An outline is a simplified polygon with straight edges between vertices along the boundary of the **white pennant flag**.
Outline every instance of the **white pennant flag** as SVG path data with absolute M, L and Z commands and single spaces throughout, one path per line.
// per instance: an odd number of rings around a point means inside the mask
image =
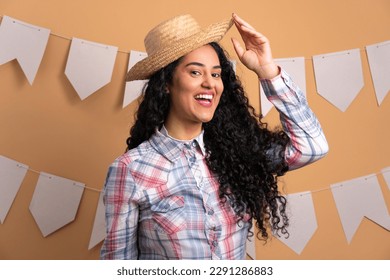
M 16 59 L 21 67 L 29 82 L 32 85 L 44 54 L 50 33 L 50 30 L 20 21 L 4 15 L 0 28 L 0 65 L 1 65 L 10 61 Z
M 66 76 L 82 100 L 83 100 L 110 82 L 112 75 L 118 48 L 114 46 L 109 46 L 76 38 L 73 38 L 72 41 L 69 54 L 65 71 Z
M 230 61 L 234 72 L 236 73 L 237 64 L 236 60 L 231 59 L 228 61 Z
M 341 111 L 344 112 L 356 97 L 364 85 L 363 75 L 361 62 L 360 51 L 361 50 L 357 49 L 339 52 L 314 56 L 313 57 L 313 62 L 316 84 L 318 93 Z
M 382 174 L 384 178 L 389 189 L 390 191 L 390 167 L 388 167 L 383 169 L 382 170 Z
M 377 177 L 373 174 L 340 183 L 331 185 L 331 188 L 341 221 L 348 243 L 350 243 L 363 218 L 366 217 L 376 223 L 390 231 L 390 218 Z
M 305 57 L 296 57 L 294 58 L 285 58 L 275 59 L 275 62 L 283 69 L 287 72 L 298 86 L 303 92 L 306 97 L 306 85 L 305 62 Z M 260 89 L 261 111 L 263 116 L 267 115 L 272 108 L 273 108 L 273 104 L 269 101 L 265 95 L 260 83 Z
M 289 236 L 287 239 L 282 236 L 276 236 L 279 240 L 296 252 L 297 254 L 301 253 L 316 231 L 318 226 L 311 192 L 304 192 L 300 193 L 291 194 L 286 196 L 287 200 L 287 214 L 289 218 L 289 224 L 288 228 Z
M 366 50 L 367 54 L 372 78 L 376 94 L 378 105 L 380 105 L 390 90 L 390 40 L 382 43 L 368 46 L 366 46 Z
M 81 183 L 49 174 L 41 172 L 32 198 L 29 208 L 43 236 L 45 237 L 74 220 L 78 209 L 85 185 Z
M 136 80 L 134 81 L 126 82 L 124 99 L 123 102 L 123 108 L 130 104 L 132 102 L 141 95 L 143 87 L 144 87 L 148 80 Z M 135 51 L 130 51 L 129 61 L 128 66 L 128 71 L 138 62 L 143 59 L 147 57 L 147 53 L 143 52 Z
M 0 223 L 3 223 L 14 200 L 28 169 L 28 166 L 7 158 L 3 156 L 0 156 Z
M 106 235 L 105 213 L 105 209 L 103 201 L 103 193 L 101 192 L 99 196 L 99 198 L 96 212 L 94 222 L 93 228 L 89 244 L 88 250 L 92 249 L 94 247 L 100 242 L 105 239 Z
M 255 234 L 252 236 L 247 238 L 246 243 L 246 253 L 251 259 L 256 260 L 256 233 L 255 233 L 256 231 L 254 227 L 255 220 L 254 222 L 253 220 L 251 231 Z

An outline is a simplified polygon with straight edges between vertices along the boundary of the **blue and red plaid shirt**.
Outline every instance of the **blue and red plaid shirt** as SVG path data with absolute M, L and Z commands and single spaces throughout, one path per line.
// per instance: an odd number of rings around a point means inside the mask
M 237 223 L 237 218 L 229 203 L 220 203 L 218 179 L 207 169 L 203 139 L 203 133 L 191 141 L 182 141 L 171 138 L 163 126 L 162 131 L 157 131 L 150 139 L 116 159 L 109 169 L 104 190 L 104 197 L 106 212 L 107 235 L 101 250 L 101 259 L 246 259 L 246 242 L 249 224 L 247 218 Z M 298 168 L 320 159 L 328 152 L 328 146 L 319 122 L 309 107 L 303 94 L 295 85 L 287 74 L 282 70 L 280 75 L 274 79 L 261 81 L 264 92 L 280 113 L 281 124 L 292 141 L 284 154 L 290 170 Z

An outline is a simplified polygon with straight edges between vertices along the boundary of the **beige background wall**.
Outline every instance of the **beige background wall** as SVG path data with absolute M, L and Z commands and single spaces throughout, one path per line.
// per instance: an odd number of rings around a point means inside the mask
M 378 172 L 385 167 L 390 166 L 390 96 L 386 98 L 380 107 L 377 106 L 364 46 L 390 40 L 390 0 L 381 0 L 261 1 L 257 0 L 223 1 L 190 1 L 168 0 L 161 1 L 89 0 L 32 0 L 26 1 L 0 0 L 0 14 L 50 29 L 54 33 L 68 38 L 75 37 L 119 47 L 112 82 L 82 102 L 64 74 L 70 40 L 51 35 L 42 62 L 32 87 L 28 82 L 16 60 L 0 66 L 0 154 L 26 164 L 35 170 L 50 173 L 84 183 L 97 191 L 85 190 L 74 222 L 45 238 L 41 234 L 28 209 L 38 176 L 35 172 L 28 172 L 4 223 L 0 225 L 0 259 L 98 259 L 100 244 L 88 252 L 88 245 L 93 223 L 99 191 L 102 187 L 108 166 L 125 148 L 125 142 L 136 106 L 136 101 L 122 110 L 124 83 L 129 49 L 144 51 L 143 39 L 147 31 L 161 21 L 181 13 L 192 13 L 203 26 L 228 17 L 235 11 L 271 39 L 275 58 L 305 56 L 306 60 L 307 94 L 309 103 L 320 119 L 330 144 L 330 153 L 325 159 L 306 168 L 292 172 L 283 178 L 283 185 L 287 193 L 325 189 L 331 184 Z M 259 259 L 390 259 L 390 232 L 365 218 L 349 245 L 346 241 L 331 191 L 313 192 L 318 229 L 300 256 L 274 238 L 265 245 L 257 241 L 257 255 Z M 365 86 L 345 113 L 341 112 L 316 93 L 311 55 L 361 48 Z M 258 84 L 255 75 L 238 66 L 238 74 L 242 76 L 252 104 L 259 109 Z M 235 57 L 229 38 L 239 35 L 233 28 L 223 42 L 226 49 Z M 379 177 L 387 206 L 390 209 L 390 193 L 381 176 Z M 274 109 L 265 119 L 273 126 L 279 123 Z

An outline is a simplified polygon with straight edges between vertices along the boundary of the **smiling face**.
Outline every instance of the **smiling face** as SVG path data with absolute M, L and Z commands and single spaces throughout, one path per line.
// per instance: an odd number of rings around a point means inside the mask
M 205 45 L 193 51 L 182 58 L 178 64 L 174 72 L 172 82 L 168 86 L 171 101 L 169 113 L 165 122 L 165 126 L 171 136 L 180 139 L 191 139 L 199 134 L 202 128 L 202 123 L 209 122 L 212 118 L 217 107 L 224 88 L 221 76 L 222 71 L 217 53 L 210 45 Z

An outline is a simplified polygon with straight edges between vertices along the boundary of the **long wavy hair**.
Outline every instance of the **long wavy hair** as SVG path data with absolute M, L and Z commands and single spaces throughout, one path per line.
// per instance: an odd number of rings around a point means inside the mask
M 258 231 L 257 238 L 267 240 L 269 236 L 268 231 L 269 227 L 276 235 L 282 234 L 287 235 L 288 218 L 286 214 L 286 198 L 279 193 L 277 179 L 289 169 L 284 159 L 284 152 L 289 139 L 282 130 L 274 131 L 269 130 L 266 123 L 262 122 L 261 117 L 249 103 L 242 85 L 233 68 L 227 54 L 218 43 L 210 43 L 218 55 L 222 70 L 222 78 L 224 89 L 219 104 L 211 121 L 203 124 L 205 149 L 207 153 L 206 162 L 211 171 L 217 175 L 220 185 L 219 190 L 220 198 L 223 203 L 230 202 L 240 221 L 248 216 L 254 219 Z M 166 92 L 166 85 L 171 84 L 174 71 L 180 60 L 179 59 L 153 74 L 143 92 L 141 102 L 135 116 L 135 122 L 130 131 L 130 136 L 127 140 L 127 150 L 133 149 L 143 142 L 149 139 L 164 123 L 170 108 L 169 96 Z

